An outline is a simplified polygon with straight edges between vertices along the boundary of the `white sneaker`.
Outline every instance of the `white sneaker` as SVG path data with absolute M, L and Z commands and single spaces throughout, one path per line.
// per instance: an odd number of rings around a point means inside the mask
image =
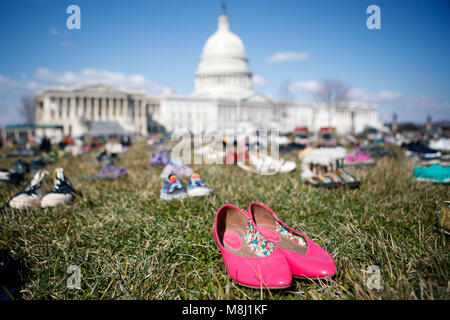
M 42 198 L 41 205 L 43 207 L 52 207 L 57 205 L 69 203 L 73 200 L 74 196 L 73 197 L 74 190 L 70 181 L 64 174 L 64 168 L 56 168 L 54 174 L 54 178 L 55 184 L 53 189 Z
M 21 209 L 39 206 L 43 197 L 45 193 L 45 182 L 44 180 L 45 176 L 49 174 L 48 171 L 40 170 L 34 176 L 24 189 L 24 190 L 11 198 L 8 203 L 10 207 L 17 209 Z
M 276 159 L 269 156 L 258 156 L 254 154 L 249 154 L 250 164 L 252 165 L 247 165 L 238 162 L 238 166 L 245 170 L 260 174 L 261 175 L 273 175 L 279 173 L 287 173 L 292 171 L 296 169 L 296 163 L 292 161 L 286 161 L 283 159 Z

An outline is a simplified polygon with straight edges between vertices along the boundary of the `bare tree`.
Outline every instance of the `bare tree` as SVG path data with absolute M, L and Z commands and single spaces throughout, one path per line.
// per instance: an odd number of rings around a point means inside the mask
M 19 111 L 21 115 L 24 119 L 25 120 L 27 125 L 31 125 L 35 123 L 35 108 L 34 99 L 30 97 L 23 97 L 21 101 L 21 105 Z
M 320 102 L 326 103 L 328 111 L 328 117 L 329 127 L 331 124 L 331 110 L 333 107 L 344 106 L 349 99 L 350 86 L 344 82 L 340 80 L 334 79 L 328 79 L 321 81 L 320 89 L 316 92 L 316 99 Z

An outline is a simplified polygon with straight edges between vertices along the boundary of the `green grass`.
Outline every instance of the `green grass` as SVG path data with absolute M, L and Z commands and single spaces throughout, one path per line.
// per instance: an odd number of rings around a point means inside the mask
M 412 165 L 401 155 L 396 159 L 382 159 L 375 168 L 353 170 L 363 179 L 359 190 L 336 189 L 332 190 L 315 189 L 300 182 L 298 169 L 295 173 L 272 176 L 258 176 L 231 165 L 216 165 L 192 166 L 215 191 L 215 196 L 203 199 L 167 202 L 159 200 L 161 168 L 149 166 L 150 149 L 142 141 L 133 145 L 130 151 L 120 156 L 119 164 L 127 168 L 130 176 L 118 181 L 85 182 L 81 177 L 95 172 L 99 168 L 88 165 L 95 155 L 91 152 L 77 157 L 67 157 L 47 167 L 49 171 L 58 166 L 63 166 L 75 187 L 85 193 L 83 198 L 78 197 L 73 205 L 49 209 L 39 208 L 0 216 L 0 248 L 10 248 L 14 257 L 23 257 L 27 266 L 22 294 L 25 299 L 448 299 L 450 272 L 448 237 L 436 230 L 436 211 L 440 202 L 450 198 L 449 186 L 413 182 Z M 301 230 L 332 253 L 337 265 L 337 274 L 331 279 L 323 280 L 295 279 L 291 288 L 284 290 L 255 290 L 239 286 L 227 275 L 220 253 L 212 239 L 211 233 L 216 211 L 222 204 L 229 203 L 246 209 L 251 201 L 259 201 L 271 206 L 288 225 Z M 66 271 L 69 265 L 80 265 L 82 274 L 81 289 L 68 289 Z M 368 289 L 365 282 L 369 275 L 364 272 L 372 264 L 381 268 L 381 290 Z M 0 187 L 0 201 L 4 202 L 21 187 Z M 15 159 L 0 160 L 0 167 L 9 167 Z M 48 188 L 54 183 L 49 176 Z

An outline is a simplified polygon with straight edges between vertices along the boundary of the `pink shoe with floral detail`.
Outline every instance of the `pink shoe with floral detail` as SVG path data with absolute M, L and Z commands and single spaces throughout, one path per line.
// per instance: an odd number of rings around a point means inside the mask
M 248 216 L 246 212 L 241 209 L 231 205 L 224 205 L 217 211 L 215 222 L 213 229 L 213 237 L 220 249 L 223 260 L 227 271 L 231 277 L 241 285 L 253 288 L 258 288 L 262 287 L 276 289 L 286 288 L 290 286 L 292 282 L 292 273 L 285 256 L 277 245 L 264 239 Z
M 255 224 L 257 229 L 265 238 L 279 247 L 285 256 L 294 276 L 301 277 L 318 278 L 329 277 L 335 274 L 335 264 L 333 259 L 327 251 L 311 240 L 301 232 L 293 229 L 288 226 L 267 206 L 258 202 L 252 202 L 249 207 L 248 212 L 249 217 Z

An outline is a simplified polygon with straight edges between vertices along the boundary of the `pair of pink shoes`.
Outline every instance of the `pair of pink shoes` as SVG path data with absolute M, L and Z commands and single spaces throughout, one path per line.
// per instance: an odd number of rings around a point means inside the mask
M 223 205 L 217 212 L 213 232 L 213 237 L 220 249 L 226 269 L 232 278 L 240 284 L 248 287 L 257 288 L 263 287 L 272 288 L 286 288 L 291 285 L 293 276 L 300 277 L 316 278 L 331 277 L 335 272 L 335 262 L 329 253 L 300 232 L 291 228 L 282 222 L 280 218 L 267 206 L 258 202 L 252 202 L 249 207 L 248 212 L 232 205 Z

